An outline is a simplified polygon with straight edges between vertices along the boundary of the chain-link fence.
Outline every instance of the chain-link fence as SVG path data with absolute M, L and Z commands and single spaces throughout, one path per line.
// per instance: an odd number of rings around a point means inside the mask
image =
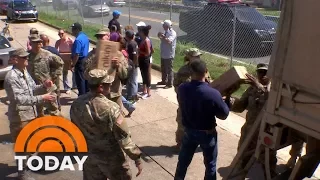
M 209 3 L 199 0 L 184 0 L 180 1 L 166 0 L 67 0 L 36 0 L 32 3 L 36 5 L 39 12 L 39 17 L 48 15 L 58 21 L 70 20 L 84 24 L 91 25 L 101 28 L 102 26 L 107 27 L 108 23 L 112 18 L 112 10 L 118 10 L 122 12 L 119 21 L 122 26 L 132 25 L 135 29 L 135 24 L 141 21 L 152 26 L 150 37 L 156 37 L 158 32 L 163 31 L 161 22 L 166 19 L 170 19 L 173 23 L 173 28 L 177 33 L 179 42 L 183 42 L 190 43 L 204 51 L 217 55 L 226 59 L 251 62 L 253 63 L 268 62 L 272 49 L 279 17 L 280 11 L 272 9 L 258 9 L 254 6 L 254 1 L 246 0 L 246 3 L 250 3 L 250 6 L 242 3 L 219 2 L 213 3 Z M 274 2 L 280 2 L 280 0 L 268 0 Z

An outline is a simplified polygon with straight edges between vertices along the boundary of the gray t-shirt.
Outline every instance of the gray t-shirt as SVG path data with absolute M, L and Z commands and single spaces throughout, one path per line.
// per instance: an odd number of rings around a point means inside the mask
M 160 49 L 161 53 L 161 58 L 164 59 L 170 59 L 175 57 L 176 42 L 177 36 L 176 32 L 171 28 L 164 32 L 165 37 L 169 39 L 171 42 L 172 43 L 168 43 L 165 39 L 161 39 Z

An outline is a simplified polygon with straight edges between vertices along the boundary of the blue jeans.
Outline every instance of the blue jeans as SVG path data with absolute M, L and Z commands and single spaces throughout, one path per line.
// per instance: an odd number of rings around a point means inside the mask
M 84 61 L 83 59 L 79 59 L 75 66 L 74 70 L 75 76 L 75 80 L 77 85 L 78 91 L 78 96 L 85 94 L 89 91 L 87 84 L 87 80 L 85 80 L 84 75 L 84 69 L 83 65 Z
M 184 180 L 188 167 L 192 160 L 194 154 L 199 144 L 203 152 L 204 160 L 205 167 L 206 167 L 204 180 L 216 180 L 216 166 L 218 149 L 217 144 L 217 135 L 216 131 L 212 133 L 208 133 L 203 131 L 190 129 L 186 128 L 182 143 L 181 150 L 179 154 L 177 167 L 174 180 Z
M 135 108 L 131 102 L 127 101 L 127 99 L 123 96 L 121 96 L 123 105 L 127 110 L 129 112 L 131 112 L 135 110 Z
M 126 85 L 127 97 L 129 99 L 133 99 L 133 97 L 137 95 L 138 91 L 138 68 L 132 68 L 128 73 L 128 77 L 129 77 Z
M 69 71 L 63 71 L 63 82 L 64 90 L 70 90 L 70 85 L 68 83 L 68 75 Z
M 77 88 L 77 86 L 75 78 L 75 73 L 73 71 L 72 76 L 72 88 Z

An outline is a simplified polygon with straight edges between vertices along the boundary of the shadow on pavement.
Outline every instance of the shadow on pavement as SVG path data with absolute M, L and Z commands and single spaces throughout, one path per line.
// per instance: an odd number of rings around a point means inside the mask
M 17 178 L 13 177 L 6 177 L 9 175 L 17 172 L 17 167 L 15 166 L 8 166 L 8 164 L 6 164 L 0 163 L 0 179 L 3 180 L 12 180 Z
M 2 97 L 0 98 L 0 102 L 6 105 L 9 105 L 9 100 L 7 96 L 6 97 Z
M 1 135 L 0 136 L 0 143 L 8 142 L 12 143 L 12 136 L 9 134 L 3 134 Z
M 139 147 L 141 150 L 142 151 L 149 156 L 163 156 L 170 157 L 170 158 L 174 156 L 179 154 L 179 150 L 175 147 L 177 146 L 164 146 L 162 145 L 157 147 L 151 146 L 145 146 Z M 202 152 L 201 148 L 199 147 L 198 146 L 195 153 Z

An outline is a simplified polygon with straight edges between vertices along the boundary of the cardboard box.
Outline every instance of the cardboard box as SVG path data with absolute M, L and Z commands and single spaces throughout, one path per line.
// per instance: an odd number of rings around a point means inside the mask
M 72 62 L 71 57 L 71 53 L 60 53 L 60 55 L 62 59 L 64 62 L 64 69 L 70 69 L 71 65 L 71 60 Z
M 100 40 L 102 41 L 98 41 L 96 51 L 96 59 L 97 61 L 95 66 L 99 69 L 103 69 L 107 70 L 109 69 L 111 65 L 111 61 L 113 57 L 117 57 L 119 56 L 118 52 L 120 47 L 120 44 L 117 42 L 110 41 L 104 40 Z
M 211 86 L 216 89 L 224 96 L 226 92 L 236 85 L 243 82 L 243 81 L 247 79 L 246 75 L 245 75 L 247 72 L 246 68 L 242 66 L 235 66 L 229 70 L 216 79 L 211 83 Z

